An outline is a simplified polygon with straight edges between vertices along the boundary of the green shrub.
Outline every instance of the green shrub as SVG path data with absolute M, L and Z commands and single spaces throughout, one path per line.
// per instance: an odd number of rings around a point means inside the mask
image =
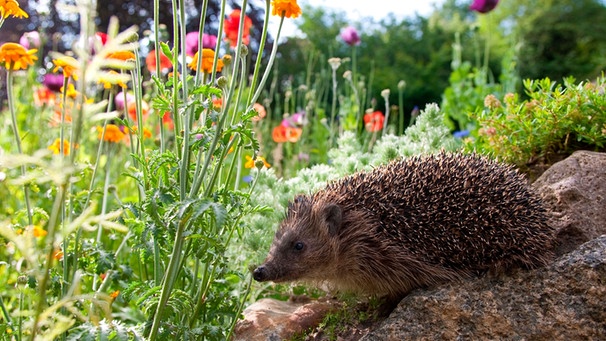
M 529 99 L 522 99 L 520 95 L 509 93 L 501 100 L 493 95 L 486 96 L 483 110 L 476 112 L 475 118 L 479 123 L 475 141 L 468 140 L 467 150 L 474 150 L 492 155 L 504 161 L 514 163 L 523 169 L 538 163 L 549 164 L 579 149 L 604 150 L 606 142 L 606 97 L 604 93 L 606 86 L 606 79 L 603 75 L 594 82 L 582 82 L 575 84 L 573 78 L 564 79 L 563 84 L 557 84 L 549 79 L 523 81 Z

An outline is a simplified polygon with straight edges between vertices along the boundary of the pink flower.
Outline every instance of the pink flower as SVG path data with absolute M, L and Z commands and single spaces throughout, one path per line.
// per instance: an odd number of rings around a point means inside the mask
M 351 46 L 355 45 L 359 45 L 361 41 L 360 37 L 357 31 L 354 27 L 350 26 L 349 26 L 341 30 L 340 35 L 344 42 Z
M 497 6 L 498 2 L 498 0 L 474 0 L 472 4 L 471 4 L 469 8 L 474 11 L 476 11 L 480 13 L 487 13 L 491 11 Z
M 119 92 L 121 93 L 116 94 L 114 101 L 114 102 L 116 106 L 116 110 L 123 110 L 126 106 L 127 108 L 128 104 L 135 101 L 135 96 L 131 93 L 127 92 L 126 95 L 126 104 L 125 101 L 125 97 L 124 92 Z
M 26 49 L 39 48 L 41 44 L 41 40 L 39 32 L 35 31 L 31 31 L 29 32 L 25 32 L 21 37 L 19 41 L 19 44 L 25 47 Z
M 199 50 L 198 41 L 199 31 L 191 32 L 186 34 L 185 42 L 186 48 L 186 55 L 193 56 Z M 204 48 L 209 48 L 213 50 L 215 49 L 217 38 L 215 35 L 210 35 L 205 33 L 203 34 L 202 43 Z

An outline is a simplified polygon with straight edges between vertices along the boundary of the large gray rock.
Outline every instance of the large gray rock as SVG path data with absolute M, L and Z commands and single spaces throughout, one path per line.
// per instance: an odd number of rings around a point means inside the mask
M 428 291 L 419 290 L 404 298 L 386 321 L 377 329 L 366 335 L 361 340 L 575 340 L 606 340 L 606 306 L 604 302 L 606 295 L 606 236 L 602 236 L 583 245 L 573 252 L 563 256 L 549 267 L 532 271 L 519 271 L 512 275 L 493 278 L 486 277 Z
M 566 159 L 555 164 L 551 167 L 538 178 L 533 185 L 541 195 L 546 204 L 553 214 L 550 223 L 556 230 L 559 245 L 556 254 L 560 255 L 573 250 L 581 244 L 606 233 L 606 153 L 583 151 L 577 151 Z

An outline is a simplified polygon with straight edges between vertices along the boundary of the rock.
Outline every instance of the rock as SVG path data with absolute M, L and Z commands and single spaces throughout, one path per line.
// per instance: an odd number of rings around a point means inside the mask
M 328 312 L 335 308 L 336 303 L 328 300 L 320 301 L 312 301 L 308 299 L 291 300 L 286 302 L 273 299 L 265 298 L 254 303 L 245 309 L 243 313 L 245 319 L 238 321 L 234 331 L 234 341 L 253 341 L 286 340 L 294 336 L 317 326 Z
M 541 195 L 546 204 L 553 214 L 550 223 L 556 230 L 559 245 L 556 251 L 558 255 L 574 250 L 577 246 L 598 236 L 606 233 L 606 153 L 583 151 L 577 151 L 564 160 L 555 164 L 546 171 L 535 181 L 533 185 Z
M 485 277 L 428 291 L 418 290 L 403 299 L 388 319 L 383 322 L 380 327 L 366 335 L 360 340 L 495 340 L 606 340 L 606 306 L 603 301 L 606 296 L 606 234 L 585 244 L 576 250 L 561 257 L 550 267 L 529 271 L 518 271 L 512 274 L 495 277 Z

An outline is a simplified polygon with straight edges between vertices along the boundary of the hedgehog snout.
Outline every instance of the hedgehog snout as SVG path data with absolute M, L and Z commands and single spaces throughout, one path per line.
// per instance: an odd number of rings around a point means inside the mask
M 267 271 L 265 266 L 263 265 L 262 265 L 258 267 L 253 271 L 253 277 L 256 281 L 261 282 L 266 281 L 268 276 L 267 275 Z

